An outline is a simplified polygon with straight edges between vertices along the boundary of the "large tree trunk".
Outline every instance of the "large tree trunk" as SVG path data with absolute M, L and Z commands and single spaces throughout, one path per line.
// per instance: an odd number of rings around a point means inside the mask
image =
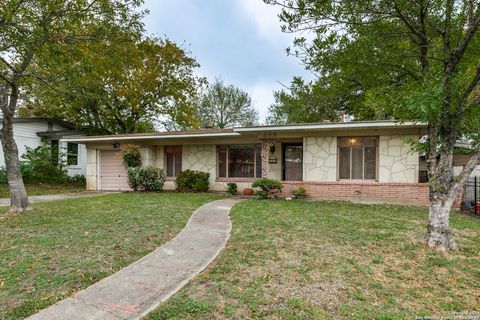
M 448 195 L 446 199 L 430 186 L 430 199 L 428 223 L 427 233 L 425 238 L 427 246 L 443 251 L 456 250 L 457 247 L 453 239 L 452 232 L 449 225 L 449 218 L 456 195 L 452 200 Z
M 430 247 L 443 251 L 456 250 L 457 246 L 453 238 L 451 229 L 449 223 L 450 213 L 460 191 L 480 160 L 480 150 L 477 149 L 475 153 L 469 160 L 458 177 L 453 177 L 453 155 L 454 143 L 452 142 L 450 147 L 450 151 L 446 150 L 440 154 L 435 154 L 427 160 L 427 164 L 429 171 L 429 178 L 431 183 L 429 193 L 429 201 L 430 200 L 427 232 L 425 238 L 426 244 Z
M 10 193 L 11 205 L 10 212 L 20 212 L 26 210 L 31 210 L 31 206 L 27 194 L 21 173 L 17 145 L 14 139 L 13 130 L 13 118 L 18 96 L 18 91 L 14 89 L 9 98 L 4 94 L 2 108 L 3 115 L 3 122 L 1 139 L 5 162 Z

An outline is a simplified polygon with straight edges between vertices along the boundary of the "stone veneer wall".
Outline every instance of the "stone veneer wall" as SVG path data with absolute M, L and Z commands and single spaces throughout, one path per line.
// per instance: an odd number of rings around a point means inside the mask
M 86 171 L 86 190 L 96 190 L 97 188 L 97 150 L 95 149 L 87 149 L 86 152 L 87 156 Z
M 144 146 L 139 149 L 140 153 L 142 157 L 142 165 L 145 166 L 155 165 L 156 159 L 155 146 Z
M 269 164 L 269 172 L 267 176 L 268 178 L 272 179 L 281 180 L 282 178 L 282 144 L 281 142 L 277 142 L 273 145 L 275 146 L 275 151 L 273 154 L 269 153 L 270 158 L 271 157 L 276 157 L 277 159 L 277 163 L 273 164 Z
M 305 181 L 336 181 L 337 177 L 337 137 L 305 137 L 303 144 L 304 148 L 303 157 L 304 170 L 303 175 Z
M 156 146 L 155 149 L 155 155 L 154 166 L 161 169 L 164 169 L 165 165 L 164 160 L 165 159 L 164 154 L 164 146 Z
M 210 173 L 210 181 L 212 185 L 215 182 L 216 178 L 216 145 L 183 145 L 182 148 L 182 170 L 187 170 L 187 169 Z
M 406 140 L 409 136 L 380 136 L 379 143 L 379 182 L 412 183 L 418 183 L 419 167 L 419 154 L 412 151 L 410 146 Z M 409 138 L 416 138 L 418 137 L 412 136 Z

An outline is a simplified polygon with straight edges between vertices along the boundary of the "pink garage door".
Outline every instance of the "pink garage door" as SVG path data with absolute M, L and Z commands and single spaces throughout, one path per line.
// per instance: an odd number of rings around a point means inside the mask
M 128 178 L 127 171 L 124 165 L 122 157 L 121 152 L 116 150 L 101 150 L 100 153 L 100 190 L 130 190 L 128 183 Z

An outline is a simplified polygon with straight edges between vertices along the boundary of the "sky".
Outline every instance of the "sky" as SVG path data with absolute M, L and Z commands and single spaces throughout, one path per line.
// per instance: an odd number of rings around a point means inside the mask
M 258 110 L 260 117 L 260 123 L 264 121 L 269 106 L 274 102 L 273 91 L 282 89 L 284 85 L 288 86 L 294 76 L 302 76 L 310 80 L 311 76 L 301 64 L 299 59 L 286 54 L 286 48 L 292 44 L 295 35 L 282 33 L 281 28 L 281 23 L 278 18 L 279 8 L 264 4 L 262 0 L 145 0 L 145 7 L 151 12 L 144 20 L 148 34 L 169 38 L 190 52 L 201 66 L 198 71 L 198 75 L 205 76 L 211 82 L 220 77 L 225 83 L 235 85 L 249 93 L 254 107 Z

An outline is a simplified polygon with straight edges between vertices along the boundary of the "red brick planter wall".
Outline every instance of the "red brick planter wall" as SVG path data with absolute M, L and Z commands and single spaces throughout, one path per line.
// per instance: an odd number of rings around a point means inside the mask
M 285 196 L 290 196 L 290 192 L 298 187 L 303 186 L 307 191 L 309 197 L 328 200 L 346 200 L 358 202 L 375 203 L 408 204 L 426 206 L 429 204 L 428 185 L 423 183 L 388 183 L 360 181 L 311 182 L 302 181 L 298 182 L 282 182 L 284 186 L 283 192 Z M 460 194 L 455 206 L 459 208 L 462 196 Z

